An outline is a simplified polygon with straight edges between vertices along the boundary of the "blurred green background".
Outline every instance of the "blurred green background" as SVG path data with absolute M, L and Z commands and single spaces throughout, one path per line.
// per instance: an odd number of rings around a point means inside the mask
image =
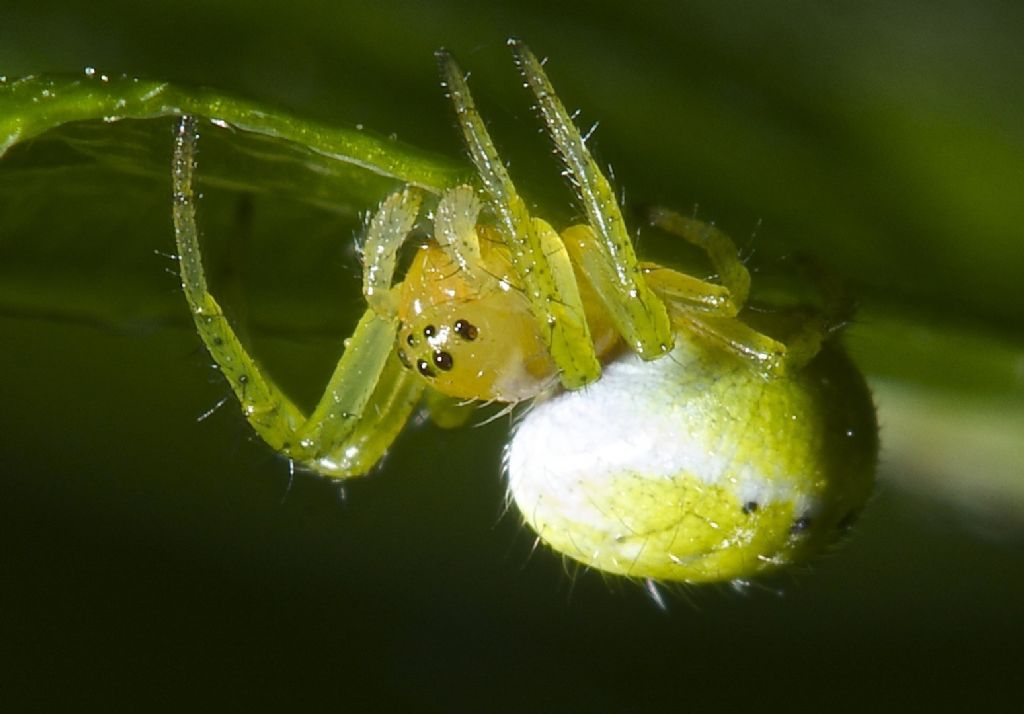
M 199 346 L 165 254 L 173 251 L 168 195 L 170 121 L 86 126 L 12 149 L 0 163 L 0 651 L 0 700 L 10 703 L 153 705 L 182 699 L 282 708 L 327 705 L 350 709 L 608 711 L 662 707 L 943 709 L 1020 701 L 1024 656 L 1024 259 L 1024 8 L 1015 2 L 642 2 L 630 4 L 405 2 L 71 2 L 6 0 L 0 30 L 0 76 L 95 70 L 212 86 L 327 124 L 365 129 L 453 160 L 463 156 L 451 113 L 438 83 L 432 51 L 446 45 L 459 57 L 504 155 L 529 196 L 563 221 L 576 214 L 503 41 L 516 34 L 545 56 L 555 85 L 585 126 L 601 121 L 594 142 L 632 207 L 665 204 L 718 222 L 767 273 L 806 253 L 824 261 L 856 290 L 863 311 L 845 339 L 877 392 L 883 447 L 879 494 L 849 543 L 810 567 L 738 593 L 724 587 L 682 591 L 662 614 L 635 585 L 576 572 L 540 548 L 504 508 L 499 459 L 509 422 L 451 432 L 411 425 L 375 476 L 344 486 L 296 475 L 254 440 L 232 403 L 197 422 L 228 391 Z M 360 306 L 353 242 L 366 196 L 308 199 L 308 186 L 274 181 L 257 150 L 253 185 L 211 186 L 201 208 L 214 275 L 251 328 L 254 350 L 299 400 L 314 399 Z M 209 143 L 208 166 L 232 165 L 232 136 Z M 672 250 L 641 235 L 641 251 L 671 262 Z

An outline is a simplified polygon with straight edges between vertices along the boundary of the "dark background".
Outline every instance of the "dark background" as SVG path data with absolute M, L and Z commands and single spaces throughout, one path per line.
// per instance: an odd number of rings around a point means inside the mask
M 636 584 L 575 570 L 541 548 L 504 507 L 499 458 L 509 422 L 450 432 L 413 424 L 373 477 L 343 485 L 296 475 L 253 438 L 231 402 L 200 423 L 195 419 L 228 393 L 199 346 L 163 252 L 173 250 L 165 180 L 114 174 L 87 183 L 43 170 L 34 184 L 1 170 L 0 281 L 0 703 L 146 708 L 178 702 L 263 707 L 443 710 L 611 710 L 669 708 L 987 709 L 1018 702 L 1021 692 L 1024 579 L 1024 299 L 1018 283 L 1024 271 L 1023 13 L 1014 2 L 704 2 L 590 6 L 585 3 L 437 3 L 199 2 L 8 2 L 0 26 L 0 75 L 96 69 L 214 86 L 328 123 L 366 128 L 453 158 L 462 154 L 431 54 L 444 44 L 458 55 L 514 173 L 558 215 L 573 213 L 503 42 L 515 33 L 549 58 L 553 81 L 585 125 L 601 119 L 595 145 L 634 205 L 662 203 L 714 219 L 765 265 L 802 251 L 826 260 L 862 296 L 863 315 L 847 339 L 876 390 L 884 448 L 878 495 L 848 544 L 810 566 L 738 592 L 726 587 L 678 590 L 661 613 Z M 203 208 L 208 235 L 228 235 L 252 211 L 252 246 L 241 284 L 252 320 L 255 351 L 299 400 L 311 401 L 324 381 L 360 301 L 351 244 L 359 219 L 268 196 L 248 198 L 212 191 Z M 310 246 L 336 245 L 333 253 L 308 260 Z

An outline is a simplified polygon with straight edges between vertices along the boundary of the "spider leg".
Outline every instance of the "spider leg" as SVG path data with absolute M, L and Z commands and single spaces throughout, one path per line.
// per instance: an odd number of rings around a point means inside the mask
M 479 282 L 489 277 L 482 263 L 480 241 L 476 228 L 477 220 L 482 206 L 471 186 L 462 185 L 451 189 L 442 196 L 435 212 L 434 225 L 435 241 L 452 262 L 463 274 L 466 279 Z
M 820 287 L 825 299 L 825 310 L 810 315 L 797 309 L 775 310 L 768 321 L 790 324 L 784 339 L 775 339 L 734 318 L 747 301 L 750 287 L 750 277 L 731 238 L 718 228 L 666 209 L 656 208 L 650 214 L 651 223 L 668 232 L 683 238 L 706 252 L 724 286 L 697 281 L 700 285 L 690 286 L 695 278 L 653 265 L 649 279 L 656 292 L 669 303 L 673 321 L 719 343 L 755 363 L 760 371 L 769 376 L 800 368 L 819 352 L 823 343 L 848 319 L 852 308 L 840 289 L 825 279 Z
M 650 223 L 667 232 L 680 237 L 703 250 L 708 256 L 722 283 L 729 292 L 737 311 L 743 307 L 749 295 L 751 279 L 747 269 L 740 259 L 738 250 L 730 237 L 717 227 L 666 209 L 657 208 L 650 212 Z
M 402 364 L 394 351 L 397 329 L 397 286 L 393 285 L 397 253 L 417 219 L 423 195 L 418 189 L 408 187 L 387 197 L 370 221 L 363 249 L 363 292 L 369 307 L 359 322 L 318 403 L 304 424 L 296 431 L 295 440 L 302 459 L 320 473 L 337 476 L 365 474 L 382 456 L 406 423 L 422 394 L 423 386 Z
M 403 366 L 394 349 L 398 320 L 385 320 L 370 307 L 364 314 L 350 338 L 320 401 L 295 435 L 299 458 L 321 474 L 342 477 L 367 473 L 380 459 L 405 425 L 421 397 L 425 385 Z
M 705 281 L 690 275 L 651 262 L 641 262 L 641 267 L 652 290 L 665 301 L 669 308 L 670 316 L 674 307 L 712 315 L 728 317 L 734 316 L 740 311 L 729 290 L 723 286 Z
M 531 311 L 548 343 L 552 357 L 561 372 L 561 383 L 569 389 L 578 388 L 597 379 L 600 371 L 571 262 L 557 234 L 548 224 L 531 216 L 504 166 L 476 108 L 461 70 L 448 53 L 441 51 L 437 54 L 444 84 L 448 88 L 469 152 L 497 215 L 499 228 L 508 247 L 513 267 L 531 307 Z
M 721 285 L 705 281 L 695 277 L 651 262 L 641 261 L 639 265 L 649 287 L 668 307 L 670 316 L 674 307 L 719 316 L 734 316 L 740 311 L 729 290 Z M 589 225 L 574 225 L 563 231 L 562 238 L 572 259 L 577 265 L 586 266 L 589 259 L 599 255 L 597 244 L 599 240 Z
M 198 133 L 195 117 L 184 116 L 177 127 L 172 168 L 173 214 L 182 285 L 199 335 L 230 385 L 242 406 L 242 412 L 260 437 L 272 448 L 322 475 L 342 477 L 364 474 L 380 459 L 409 416 L 423 389 L 393 353 L 398 321 L 380 318 L 372 308 L 367 310 L 353 334 L 319 404 L 308 418 L 260 369 L 244 347 L 209 289 L 202 264 L 197 225 L 193 179 Z
M 370 221 L 363 249 L 363 292 L 369 306 L 384 319 L 393 319 L 397 314 L 398 300 L 393 289 L 393 281 L 398 250 L 412 229 L 418 215 L 422 197 L 419 190 L 410 187 L 394 193 L 386 198 Z
M 182 284 L 199 335 L 240 402 L 244 414 L 261 438 L 279 452 L 287 448 L 295 428 L 305 420 L 302 413 L 273 383 L 265 379 L 254 361 L 245 350 L 218 303 L 208 289 L 201 259 L 195 215 L 195 196 L 193 190 L 193 175 L 198 134 L 194 117 L 185 116 L 181 120 L 176 135 L 172 173 L 173 189 L 173 215 Z
M 788 367 L 792 366 L 790 351 L 788 345 L 760 332 L 736 318 L 704 315 L 689 311 L 673 310 L 672 315 L 673 324 L 678 328 L 698 334 L 736 354 L 749 362 L 766 378 L 777 377 L 784 375 Z
M 620 334 L 641 357 L 652 360 L 671 349 L 673 339 L 666 307 L 646 284 L 644 273 L 639 264 L 613 190 L 586 147 L 585 141 L 557 96 L 540 62 L 526 46 L 516 40 L 509 41 L 524 78 L 536 97 L 539 108 L 554 142 L 576 187 L 594 234 L 600 239 L 594 243 L 598 250 L 583 252 L 581 265 Z

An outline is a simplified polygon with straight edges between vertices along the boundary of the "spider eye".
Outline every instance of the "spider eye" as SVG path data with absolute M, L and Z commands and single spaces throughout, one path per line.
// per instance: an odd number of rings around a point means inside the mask
M 452 369 L 453 365 L 453 358 L 448 352 L 440 351 L 436 351 L 433 356 L 433 362 L 438 368 L 444 371 L 448 371 Z
M 435 336 L 436 332 L 436 328 L 432 323 L 423 328 L 423 335 L 428 338 Z
M 458 319 L 454 324 L 454 331 L 461 337 L 469 341 L 475 340 L 479 333 L 478 328 L 466 320 L 462 319 Z
M 425 377 L 431 378 L 436 376 L 436 374 L 427 361 L 422 359 L 416 361 L 416 366 L 419 373 Z

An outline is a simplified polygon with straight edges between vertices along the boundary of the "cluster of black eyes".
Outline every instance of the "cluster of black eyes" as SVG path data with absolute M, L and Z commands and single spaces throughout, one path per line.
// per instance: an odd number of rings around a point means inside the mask
M 450 371 L 455 364 L 451 354 L 442 350 L 434 350 L 430 363 L 424 359 L 417 359 L 416 368 L 419 373 L 427 378 L 437 376 L 434 367 L 443 371 Z M 453 326 L 453 331 L 462 338 L 468 341 L 474 341 L 480 332 L 477 327 L 465 319 L 457 319 Z M 437 334 L 437 328 L 431 324 L 424 327 L 423 336 L 429 339 Z M 410 347 L 415 347 L 416 338 L 411 332 L 405 340 Z M 405 363 L 406 359 L 404 353 L 400 351 L 399 355 Z

